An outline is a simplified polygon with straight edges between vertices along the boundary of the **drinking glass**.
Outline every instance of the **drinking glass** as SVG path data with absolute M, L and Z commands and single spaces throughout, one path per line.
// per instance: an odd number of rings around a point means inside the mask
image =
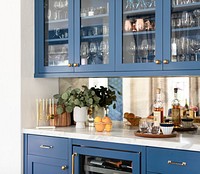
M 153 5 L 153 1 L 151 0 L 144 0 L 144 4 L 146 8 L 151 8 Z
M 55 19 L 61 19 L 61 10 L 64 6 L 64 4 L 62 0 L 58 0 L 60 1 L 55 1 L 54 3 L 55 12 L 56 14 L 54 15 L 58 17 Z
M 56 28 L 55 30 L 54 28 L 54 36 L 51 38 L 56 39 L 60 39 L 61 38 L 60 33 L 60 28 Z
M 190 25 L 190 16 L 189 12 L 185 11 L 183 13 L 182 11 L 181 24 L 182 22 L 182 27 L 189 27 Z
M 129 11 L 132 10 L 132 0 L 127 0 L 126 3 L 125 7 L 125 11 Z
M 138 9 L 140 2 L 139 0 L 132 0 L 132 7 L 134 10 Z
M 142 60 L 140 61 L 143 63 L 148 62 L 148 56 L 149 44 L 147 39 L 143 39 L 141 44 L 140 47 L 141 56 Z
M 95 64 L 95 61 L 94 60 L 97 55 L 97 46 L 95 42 L 91 42 L 89 46 L 89 53 L 90 55 L 88 59 L 88 63 L 91 64 Z
M 200 9 L 197 9 L 193 11 L 194 16 L 197 18 L 197 26 L 200 26 Z
M 50 20 L 51 20 L 51 10 L 49 8 L 47 14 L 47 19 Z
M 126 49 L 128 53 L 132 56 L 132 61 L 135 62 L 136 46 L 134 38 L 128 45 L 127 43 L 127 48 Z
M 200 50 L 200 41 L 198 40 L 193 40 L 195 39 L 191 40 L 190 45 L 190 46 L 192 50 L 195 55 L 195 61 L 198 61 L 198 54 Z

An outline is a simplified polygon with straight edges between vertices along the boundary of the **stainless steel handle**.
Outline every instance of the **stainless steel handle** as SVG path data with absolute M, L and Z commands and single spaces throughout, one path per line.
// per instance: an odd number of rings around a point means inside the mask
M 74 166 L 75 160 L 74 162 L 75 156 L 79 155 L 77 153 L 73 153 L 72 156 L 72 174 L 74 174 Z
M 155 60 L 156 65 L 157 64 L 161 64 L 161 61 L 159 60 Z
M 66 170 L 67 168 L 67 166 L 65 165 L 61 167 L 62 170 Z
M 185 166 L 188 164 L 185 162 L 176 162 L 169 160 L 168 159 L 168 164 L 172 165 Z
M 40 148 L 46 149 L 50 149 L 54 147 L 50 145 L 40 145 Z

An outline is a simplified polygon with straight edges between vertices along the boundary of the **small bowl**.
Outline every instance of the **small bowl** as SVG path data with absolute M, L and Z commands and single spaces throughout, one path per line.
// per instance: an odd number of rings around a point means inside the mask
M 185 119 L 181 119 L 183 128 L 191 128 L 193 125 L 193 120 L 195 119 L 189 118 L 183 118 Z
M 168 135 L 172 134 L 173 128 L 174 128 L 174 124 L 172 123 L 160 123 L 160 127 L 162 131 L 162 132 L 164 135 Z
M 97 132 L 103 132 L 105 128 L 106 124 L 102 122 L 98 122 L 100 123 L 95 123 L 95 128 Z

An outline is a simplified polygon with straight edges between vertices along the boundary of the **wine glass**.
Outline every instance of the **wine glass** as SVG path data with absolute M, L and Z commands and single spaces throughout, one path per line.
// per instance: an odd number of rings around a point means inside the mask
M 132 0 L 132 7 L 134 10 L 138 9 L 139 5 L 140 1 L 139 3 L 139 0 Z
M 151 0 L 144 0 L 144 4 L 146 8 L 151 8 L 153 4 L 153 1 Z
M 190 43 L 190 46 L 195 55 L 195 61 L 198 61 L 198 53 L 200 50 L 200 42 L 197 40 L 192 39 Z
M 148 58 L 149 44 L 147 39 L 143 39 L 140 46 L 141 55 L 142 57 L 140 58 L 142 58 L 141 62 L 144 62 L 142 63 L 147 62 L 148 62 Z
M 127 0 L 126 3 L 125 7 L 125 11 L 129 11 L 132 10 L 132 0 Z
M 126 48 L 128 53 L 132 56 L 132 62 L 135 62 L 135 58 L 136 48 L 135 40 L 133 39 L 128 45 L 127 43 L 127 48 Z
M 94 58 L 96 57 L 97 53 L 97 46 L 95 42 L 91 42 L 89 46 L 89 53 L 90 55 L 88 61 L 89 64 L 95 64 Z
M 60 39 L 61 38 L 60 33 L 60 28 L 56 28 L 55 30 L 54 28 L 54 34 L 52 38 L 56 39 Z
M 197 26 L 200 26 L 200 9 L 197 9 L 193 11 L 194 16 L 197 18 Z
M 58 0 L 60 1 L 55 1 L 54 3 L 54 7 L 56 11 L 55 10 L 56 15 L 55 13 L 56 17 L 57 15 L 56 19 L 61 19 L 61 10 L 64 6 L 64 2 L 63 4 L 62 0 Z

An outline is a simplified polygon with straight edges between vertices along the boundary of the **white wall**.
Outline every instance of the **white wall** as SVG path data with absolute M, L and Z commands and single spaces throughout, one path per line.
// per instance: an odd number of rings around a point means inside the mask
M 23 160 L 22 153 L 22 127 L 35 127 L 35 98 L 40 97 L 48 97 L 58 92 L 58 79 L 33 79 L 34 69 L 34 38 L 33 5 L 33 0 L 7 0 L 5 1 L 1 1 L 1 7 L 0 14 L 1 18 L 0 37 L 0 66 L 1 64 L 0 73 L 0 89 L 1 93 L 0 106 L 1 111 L 0 128 L 0 174 L 21 174 L 23 170 L 22 165 Z

